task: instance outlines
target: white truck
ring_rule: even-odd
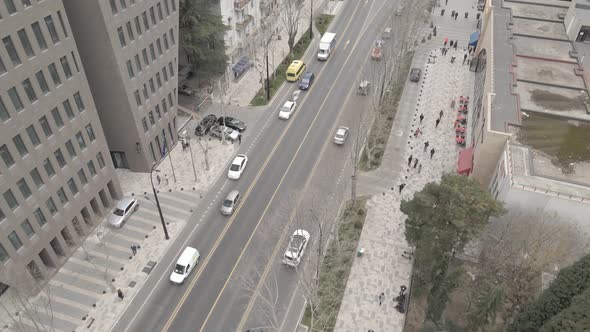
[[[330,55],[333,51],[335,47],[336,39],[336,33],[326,32],[322,37],[320,41],[317,58],[323,61],[327,60]]]

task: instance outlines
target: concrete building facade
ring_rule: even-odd
[[[7,0],[0,3],[0,93],[0,210],[0,283],[14,287],[31,290],[46,280],[58,269],[120,196],[121,192],[96,108],[67,15],[61,0],[36,1],[32,0]]]
[[[177,90],[178,22],[178,0],[94,0],[90,1],[64,0],[65,7],[80,53],[81,61],[86,71],[90,86],[107,140],[113,162],[116,168],[125,168],[139,172],[149,172],[153,164],[159,161],[176,141]]]

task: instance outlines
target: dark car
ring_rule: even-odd
[[[303,76],[300,82],[299,87],[302,90],[307,90],[312,84],[314,80],[315,76],[313,72],[306,72]]]
[[[202,136],[208,133],[210,129],[215,123],[217,119],[216,115],[210,114],[209,114],[202,119],[200,123],[195,129],[195,135],[200,136]]]
[[[412,68],[410,72],[410,81],[414,82],[418,82],[420,80],[421,70],[417,68]]]
[[[239,132],[241,132],[245,131],[247,127],[245,123],[244,122],[232,117],[222,117],[218,118],[217,123],[221,125],[224,125]]]

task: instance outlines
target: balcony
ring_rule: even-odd
[[[244,8],[251,0],[234,0],[234,10],[239,11],[243,10]]]
[[[245,15],[242,21],[238,22],[236,22],[236,29],[240,30],[244,30],[253,20],[253,16],[251,15]]]

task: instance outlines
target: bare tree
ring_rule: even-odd
[[[209,166],[208,158],[209,146],[209,139],[207,138],[204,139],[204,143],[200,136],[197,140],[197,142],[199,145],[203,153],[205,165],[205,170],[209,171],[210,167]]]
[[[288,36],[289,54],[292,54],[295,42],[295,40],[298,30],[300,21],[302,17],[302,1],[298,0],[284,0],[281,13],[281,19],[283,27]]]
[[[255,312],[263,323],[251,330],[278,331],[280,327],[279,308],[280,301],[278,281],[276,275],[272,272],[264,278],[258,269],[253,267],[250,272],[245,274],[240,277],[240,285],[246,297],[253,298],[252,301],[256,301]]]

